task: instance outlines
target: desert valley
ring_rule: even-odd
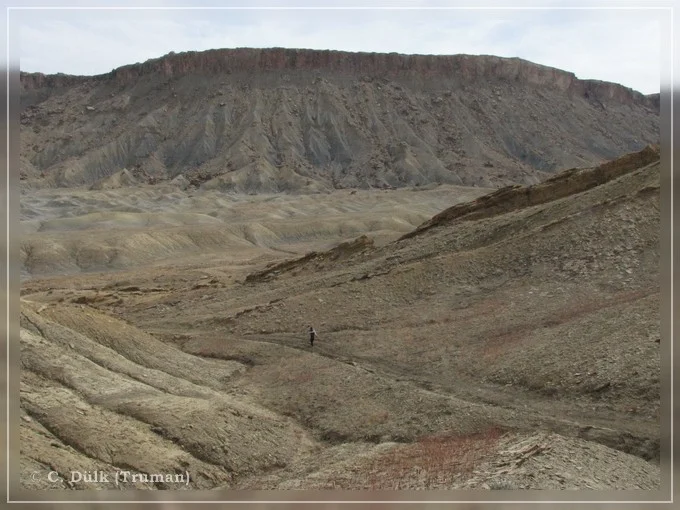
[[[190,473],[190,483],[145,479],[101,482],[97,488],[184,489],[659,489],[660,479],[660,203],[659,97],[517,59],[470,55],[438,56],[356,53],[272,48],[178,53],[89,77],[21,73],[21,466],[24,489],[92,489],[92,484],[68,479],[71,470],[148,473]],[[29,474],[59,472],[58,483]],[[312,347],[307,332],[311,325],[319,335]]]

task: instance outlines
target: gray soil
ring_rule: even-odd
[[[245,193],[312,193],[351,188],[369,189],[444,184],[485,187],[536,183],[561,170],[596,164],[659,142],[659,108],[658,101],[616,84],[576,79],[573,74],[521,60],[484,56],[405,56],[295,50],[257,50],[239,49],[172,55],[96,77],[22,75],[21,176],[24,189],[78,186],[102,190],[162,182],[205,189]]]

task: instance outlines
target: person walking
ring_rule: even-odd
[[[310,342],[312,348],[314,346],[314,342],[317,336],[317,334],[313,327],[310,324],[309,328]]]

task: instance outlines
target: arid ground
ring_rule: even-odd
[[[232,194],[174,183],[33,189],[22,194],[21,391],[21,459],[25,488],[90,490],[91,484],[67,480],[71,470],[128,470],[140,473],[191,473],[190,488],[299,489],[321,488],[652,489],[659,488],[659,374],[659,150],[651,147],[608,164],[563,172],[532,186],[495,189],[447,184],[386,190],[338,189],[316,194]],[[188,488],[167,481],[136,481],[122,486],[155,489]],[[57,484],[29,474],[55,470],[65,477]],[[320,336],[312,348],[305,331],[312,324]]]
[[[119,486],[152,489],[527,489],[657,489],[660,483],[659,156],[659,97],[518,59],[463,55],[438,56],[243,48],[172,54],[93,77],[21,73],[21,157],[21,460],[25,488],[92,489],[92,483],[70,478],[70,471],[128,471],[143,475],[190,473],[189,483],[170,477],[135,477]],[[312,348],[306,334],[310,324],[320,335]],[[96,488],[116,488],[114,480],[101,480]],[[62,475],[56,482],[46,479],[51,470]]]

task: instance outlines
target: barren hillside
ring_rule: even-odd
[[[21,259],[24,278],[53,274],[71,274],[80,272],[137,270],[146,266],[156,266],[194,258],[203,259],[215,257],[223,264],[229,259],[232,265],[245,266],[313,250],[322,250],[364,234],[370,234],[378,244],[395,240],[449,205],[470,200],[487,193],[489,189],[445,185],[429,189],[420,188],[374,191],[364,190],[294,196],[273,194],[247,195],[228,195],[215,190],[190,190],[169,183],[162,185],[140,184],[126,188],[86,190],[58,189],[32,190],[23,196],[21,202]]]
[[[22,455],[26,484],[43,488],[68,488],[30,480],[30,472],[66,471],[77,465],[89,469],[192,473],[192,487],[269,488],[471,488],[656,489],[659,485],[659,148],[652,147],[609,164],[567,172],[530,188],[517,187],[469,199],[421,225],[416,234],[376,244],[369,236],[302,256],[283,253],[238,265],[227,250],[208,259],[174,259],[156,267],[130,268],[123,272],[41,277],[24,282],[22,293]],[[310,323],[320,334],[312,349],[304,333]],[[176,488],[161,482],[140,488]]]
[[[21,176],[25,189],[83,186],[106,188],[175,179],[204,188],[242,192],[315,192],[340,188],[401,187],[439,183],[486,187],[535,183],[566,168],[588,166],[659,142],[658,101],[616,84],[578,79],[571,73],[520,60],[483,56],[431,56],[272,49],[235,49],[166,55],[158,59],[113,70],[110,74],[91,77],[21,74]]]

